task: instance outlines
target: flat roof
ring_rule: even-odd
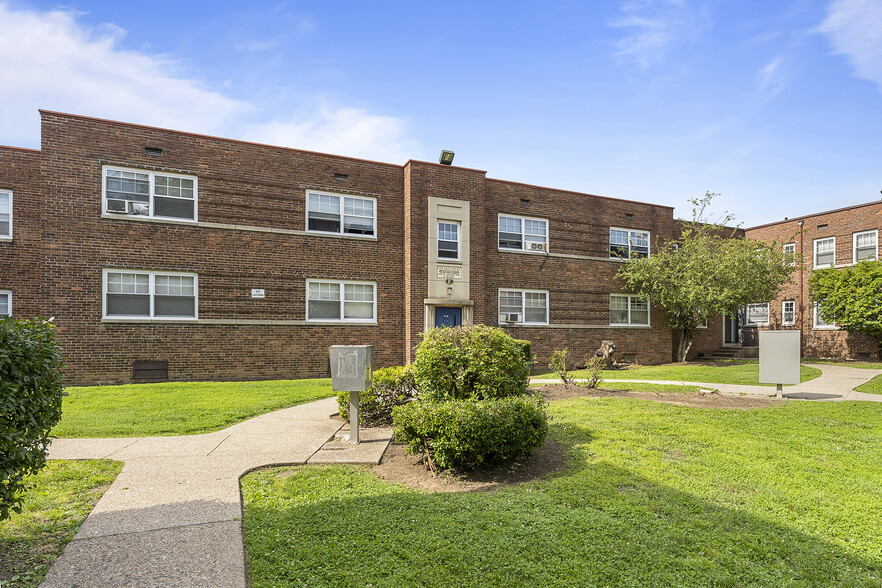
[[[755,226],[744,229],[747,230],[752,230],[787,223],[808,219],[814,217],[852,210],[865,207],[882,204],[882,201],[877,201],[876,201],[834,209],[785,219],[778,221]]]

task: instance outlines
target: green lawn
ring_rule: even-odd
[[[878,375],[869,381],[855,388],[856,391],[861,392],[873,394],[882,394],[882,375]]]
[[[823,364],[850,367],[860,369],[882,369],[882,363],[878,362],[848,361],[849,362],[827,359],[818,359],[804,358],[802,361],[806,363],[819,364]]]
[[[700,388],[696,386],[691,386],[672,384],[652,384],[624,382],[602,382],[598,387],[602,389],[622,391],[656,392],[663,393],[675,393],[694,394],[699,392]],[[540,388],[546,385],[551,385],[544,383],[530,385],[531,388]]]
[[[218,430],[261,414],[334,395],[330,379],[307,379],[248,382],[202,382],[139,384],[111,386],[75,387],[65,389],[69,396],[64,397],[61,422],[51,432],[58,437],[126,437],[198,434]]]
[[[651,366],[642,366],[625,370],[603,370],[602,375],[606,379],[649,380],[665,380],[728,384],[759,385],[759,365],[757,360],[719,360],[715,361],[692,362],[683,364],[676,363]],[[822,372],[816,368],[802,365],[801,370],[801,382],[819,377]],[[557,378],[556,374],[548,370],[542,370],[530,375],[534,378]],[[576,378],[587,378],[587,371],[583,369],[570,372],[570,376]],[[762,384],[772,386],[775,384]]]
[[[77,461],[53,460],[48,462],[47,467],[31,479],[35,486],[25,494],[22,514],[13,513],[10,519],[0,522],[0,549],[3,553],[3,565],[12,575],[12,581],[2,583],[3,587],[35,587],[40,583],[52,563],[61,553],[65,545],[72,539],[91,510],[122,469],[122,463],[108,460],[87,460]]]
[[[254,586],[681,586],[880,586],[882,573],[882,404],[789,402],[782,407],[749,411],[699,409],[632,399],[585,397],[552,403],[551,435],[568,453],[567,469],[544,480],[491,493],[430,494],[382,481],[365,468],[337,466],[266,470],[247,475],[242,482],[245,503],[244,534]]]

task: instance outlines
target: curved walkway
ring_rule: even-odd
[[[868,381],[877,375],[882,374],[882,370],[855,368],[825,364],[811,364],[804,364],[822,370],[822,375],[812,380],[795,385],[784,387],[783,397],[793,399],[823,401],[859,401],[882,402],[882,395],[871,394],[854,391],[854,388]],[[695,386],[715,390],[723,394],[736,395],[750,395],[773,396],[776,392],[774,387],[764,386],[664,380],[603,379],[607,382],[614,382]],[[561,383],[560,379],[531,379],[530,384]],[[582,383],[587,380],[575,380]]]
[[[241,524],[242,512],[239,477],[260,466],[314,463],[378,463],[392,436],[389,429],[362,429],[360,445],[351,445],[343,439],[342,420],[330,418],[338,410],[335,397],[262,415],[217,432],[193,436],[97,439],[56,439],[50,444],[49,459],[85,459],[106,458],[126,462],[122,471],[87,518],[81,528],[48,573],[42,585],[47,588],[62,587],[247,587]]]

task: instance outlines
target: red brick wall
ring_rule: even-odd
[[[27,149],[0,147],[0,189],[13,191],[12,232],[12,241],[0,241],[0,290],[12,290],[12,313],[15,318],[25,318],[41,315],[40,297],[41,293],[40,258],[41,229],[40,222],[40,152]]]

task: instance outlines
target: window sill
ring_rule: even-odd
[[[377,326],[379,322],[362,322],[322,321],[290,320],[258,319],[170,319],[114,318],[104,318],[100,321],[105,324],[159,324],[170,325],[179,324],[209,326],[324,326]]]
[[[199,319],[195,317],[167,318],[132,317],[103,317],[101,320],[102,323],[195,323],[199,322]]]
[[[763,323],[746,323],[742,325],[743,327],[747,328],[764,327],[768,327],[770,323],[767,322]]]
[[[377,235],[364,235],[352,234],[338,233],[304,230],[305,235],[326,237],[351,239],[368,240],[377,240]]]
[[[520,254],[537,255],[547,255],[551,253],[545,250],[541,251],[526,250],[524,249],[501,248],[497,247],[499,252]]]
[[[151,217],[138,215],[118,214],[103,212],[101,216],[102,219],[124,220],[153,223],[184,225],[195,226],[199,224],[197,219],[180,219],[161,217]]]
[[[0,236],[0,242],[12,242],[13,240],[14,239],[10,236],[8,237],[2,236]]]
[[[814,331],[836,331],[840,330],[838,326],[813,326],[812,329]]]
[[[620,324],[610,324],[609,326],[610,328],[643,329],[651,329],[651,325],[642,325]]]

